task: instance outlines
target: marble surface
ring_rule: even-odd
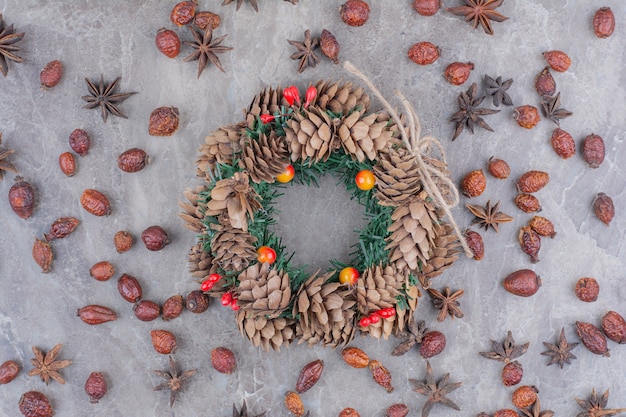
[[[483,261],[462,258],[435,282],[435,286],[466,289],[460,304],[466,317],[438,323],[429,298],[422,297],[416,315],[447,336],[446,351],[430,360],[437,378],[450,371],[452,381],[464,384],[449,396],[463,409],[459,413],[436,405],[430,416],[470,416],[509,407],[512,390],[500,382],[501,364],[478,356],[511,330],[516,342],[530,342],[528,353],[519,359],[525,369],[522,383],[538,387],[542,406],[562,416],[580,412],[575,400],[610,388],[609,408],[626,407],[626,349],[610,341],[611,357],[596,356],[580,346],[573,350],[578,359],[564,369],[545,365],[543,341],[553,342],[563,326],[570,341],[577,341],[574,321],[598,323],[607,309],[626,314],[624,282],[626,267],[624,178],[626,174],[625,128],[626,6],[621,1],[507,0],[499,10],[511,19],[494,25],[495,35],[491,37],[444,10],[429,18],[416,15],[408,0],[372,0],[370,20],[361,28],[347,27],[338,16],[341,0],[302,0],[295,6],[280,0],[260,0],[257,14],[246,1],[237,13],[234,4],[222,7],[219,0],[199,0],[199,8],[219,13],[223,23],[216,33],[228,35],[223,44],[235,48],[220,57],[226,73],[210,65],[198,80],[196,64],[182,61],[191,48],[184,46],[178,59],[168,59],[156,50],[153,37],[160,27],[174,28],[168,17],[174,1],[5,0],[0,7],[6,22],[27,33],[20,45],[23,64],[9,63],[9,75],[0,79],[0,127],[4,147],[16,150],[11,159],[37,191],[36,211],[28,220],[19,219],[10,209],[6,196],[14,178],[10,173],[0,185],[0,301],[0,362],[15,359],[23,369],[14,381],[0,387],[0,416],[17,416],[20,394],[33,389],[48,395],[58,416],[226,416],[245,399],[254,413],[266,410],[271,417],[290,415],[281,402],[285,391],[293,389],[300,367],[313,360],[324,359],[326,366],[320,382],[302,397],[312,416],[334,416],[344,407],[354,407],[364,416],[383,416],[388,405],[404,401],[416,416],[426,400],[412,391],[408,379],[425,377],[425,360],[414,350],[401,357],[389,356],[398,339],[380,341],[358,337],[352,342],[391,370],[396,391],[388,394],[373,382],[367,371],[346,367],[337,350],[294,346],[267,353],[253,347],[238,334],[232,313],[216,305],[200,316],[187,312],[172,322],[139,322],[117,292],[116,280],[120,273],[130,273],[142,281],[145,298],[161,302],[172,294],[185,294],[197,286],[187,270],[186,254],[196,239],[177,216],[183,190],[201,183],[194,173],[197,150],[210,130],[241,120],[241,111],[263,87],[296,84],[302,88],[320,79],[342,79],[360,83],[328,59],[298,75],[286,39],[301,39],[306,28],[318,35],[325,27],[341,42],[341,61],[349,60],[369,76],[391,101],[394,89],[402,90],[420,115],[425,133],[441,138],[455,182],[472,169],[485,168],[490,155],[506,159],[513,169],[510,180],[487,179],[487,191],[471,203],[502,200],[502,210],[516,218],[497,233],[484,232],[486,255]],[[599,133],[606,141],[607,157],[601,168],[590,170],[579,155],[562,161],[549,146],[553,124],[546,120],[530,131],[515,124],[510,106],[486,119],[496,132],[479,129],[450,142],[454,125],[447,120],[456,110],[456,96],[487,74],[516,80],[509,91],[516,105],[540,103],[532,82],[545,65],[541,51],[561,49],[571,56],[573,64],[566,73],[554,73],[564,106],[575,114],[561,123],[579,144],[588,133]],[[363,224],[358,207],[332,178],[319,188],[289,187],[280,203],[280,231],[287,246],[297,252],[299,262],[325,269],[330,256],[345,256],[355,239],[353,230]],[[531,168],[550,172],[550,184],[538,193],[544,215],[556,223],[557,237],[544,240],[539,263],[532,266],[517,244],[517,230],[531,218],[514,207],[515,179]],[[154,328],[172,330],[180,343],[174,356],[183,369],[198,369],[171,409],[166,392],[152,392],[159,381],[151,370],[167,368],[167,357],[153,351],[148,333]],[[103,124],[98,111],[84,110],[81,96],[87,94],[84,78],[97,79],[102,73],[109,81],[121,75],[120,90],[139,92],[120,105],[128,120],[113,117]],[[82,222],[70,237],[54,242],[54,271],[44,276],[31,258],[31,245],[57,217],[75,216]],[[62,373],[68,383],[46,385],[29,376],[32,345],[47,350],[62,342],[61,358],[74,360]],[[117,254],[111,241],[116,230],[126,229],[136,236],[153,223],[166,228],[173,242],[161,252],[148,252],[140,243],[124,254]],[[68,136],[75,127],[88,130],[93,140],[89,155],[78,159],[77,175],[67,179],[57,167],[58,155],[69,150]],[[544,279],[540,291],[529,299],[505,293],[500,283],[508,273],[521,268],[532,268]],[[182,124],[174,137],[158,138],[147,135],[148,116],[155,107],[178,106]],[[85,188],[98,188],[111,198],[113,214],[96,219],[81,208],[78,199]],[[119,313],[118,321],[89,327],[76,317],[76,309],[91,303],[108,305]],[[433,65],[420,67],[407,60],[406,51],[414,43],[424,39],[439,45],[443,56]],[[117,169],[116,156],[130,147],[144,148],[152,162],[142,172],[127,174]],[[590,18],[599,6],[612,6],[618,24],[609,40],[594,37]],[[209,362],[211,348],[227,345],[237,354],[238,368],[231,376],[216,373]],[[89,373],[98,369],[106,375],[110,392],[97,404],[90,404],[82,388]],[[602,191],[614,198],[617,215],[608,228],[597,220],[590,207],[596,193]],[[47,92],[39,88],[39,70],[52,59],[62,59],[66,72],[60,84]],[[452,61],[473,61],[475,68],[467,84],[457,87],[448,84],[441,74]],[[574,296],[574,283],[583,275],[597,278],[602,289],[597,303],[583,303]],[[109,282],[97,282],[89,276],[89,267],[102,259],[114,263],[117,275]],[[453,215],[464,228],[472,219],[463,198]],[[175,29],[185,40],[192,39],[186,28]],[[446,7],[456,6],[460,1],[445,0]]]

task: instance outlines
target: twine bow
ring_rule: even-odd
[[[429,135],[421,138],[421,126],[419,118],[411,104],[400,91],[396,90],[395,95],[401,102],[408,118],[408,133],[398,114],[371,81],[347,60],[343,66],[350,73],[360,78],[383,104],[385,108],[397,125],[403,142],[406,148],[414,157],[418,165],[424,189],[434,200],[437,206],[443,210],[454,230],[467,257],[473,257],[473,253],[469,247],[464,237],[455,221],[451,211],[460,201],[457,187],[450,179],[445,168],[447,164],[443,147],[437,138]],[[428,161],[435,161],[440,160],[433,153],[433,149],[437,151],[443,167],[439,167]]]

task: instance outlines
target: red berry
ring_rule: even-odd
[[[371,321],[369,317],[364,317],[360,319],[359,324],[362,327],[368,327],[371,323]]]
[[[394,316],[396,312],[395,309],[396,308],[390,307],[380,310],[379,309],[378,315],[379,315],[383,318],[389,318]]]
[[[212,274],[210,274],[207,278],[208,281],[215,283],[221,279],[222,278],[220,274],[214,273]]]
[[[210,279],[206,279],[208,280],[203,281],[201,285],[200,290],[204,292],[209,291],[210,291],[214,284]]]
[[[240,309],[240,307],[237,303],[238,299],[233,297],[230,305],[232,309],[232,310],[236,311]]]
[[[231,293],[230,292],[227,292],[222,296],[221,301],[222,305],[225,306],[231,305],[233,298]]]
[[[370,324],[375,324],[379,322],[380,321],[380,317],[378,314],[374,313],[368,317],[370,321]]]

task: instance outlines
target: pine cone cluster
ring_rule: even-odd
[[[241,158],[238,165],[247,172],[253,182],[258,183],[264,181],[269,183],[273,183],[276,176],[284,172],[289,162],[289,152],[286,141],[277,137],[273,130],[268,136],[262,133],[258,140],[248,139],[243,146]]]
[[[236,172],[232,178],[224,179],[217,181],[210,194],[211,198],[206,207],[206,216],[218,216],[225,212],[227,213],[229,222],[232,227],[240,229],[246,232],[248,229],[248,217],[253,218],[255,212],[262,207],[258,195],[251,186],[249,182],[249,176],[241,172]]]
[[[242,310],[238,310],[236,317],[236,321],[239,329],[243,336],[249,339],[254,346],[263,348],[266,352],[271,349],[279,351],[281,346],[288,346],[295,338],[295,319],[279,318],[270,319],[263,317],[247,317],[247,313]]]
[[[220,224],[211,226],[215,233],[211,242],[211,248],[214,258],[213,263],[225,271],[234,272],[241,271],[249,266],[256,257],[256,248],[253,246],[257,239],[242,229],[232,227],[226,220]]]
[[[271,268],[269,263],[257,263],[250,266],[238,276],[239,285],[236,290],[238,297],[238,304],[242,310],[246,312],[248,317],[264,317],[270,319],[276,318],[288,308],[290,304],[292,296],[289,277],[287,273]]]

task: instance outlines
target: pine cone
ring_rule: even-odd
[[[379,159],[377,165],[373,167],[373,172],[376,178],[376,196],[380,205],[397,207],[416,197],[422,189],[421,176],[414,156],[409,153],[403,148],[397,149],[390,149],[388,154],[382,154]]]
[[[429,288],[431,279],[436,277],[441,274],[457,260],[461,251],[460,243],[450,224],[444,223],[438,235],[433,241],[431,258],[422,265],[421,270],[418,274],[418,278],[424,289]]]
[[[280,111],[280,104],[287,104],[281,102],[283,94],[282,88],[273,89],[270,87],[264,89],[258,94],[254,98],[248,108],[243,110],[246,115],[246,124],[249,129],[254,129],[254,125],[258,117],[262,114],[274,114]]]
[[[268,137],[265,134],[261,134],[258,140],[248,139],[243,146],[243,150],[239,164],[241,168],[246,169],[252,181],[256,183],[263,181],[273,183],[276,176],[284,172],[289,164],[289,151],[286,142],[283,137],[278,138],[273,130]]]
[[[355,88],[349,81],[345,83],[326,81],[319,81],[316,86],[318,93],[315,103],[318,107],[324,111],[329,110],[334,113],[346,115],[352,110],[355,109],[366,111],[369,107],[370,99],[362,87]]]
[[[206,208],[205,204],[201,202],[202,199],[198,196],[202,193],[207,192],[207,187],[203,185],[204,186],[199,186],[193,191],[188,189],[184,191],[184,195],[190,203],[179,203],[179,207],[185,211],[178,214],[185,222],[185,227],[190,230],[196,233],[203,233],[205,230],[205,226],[202,222]]]
[[[204,242],[199,240],[190,250],[188,257],[188,268],[193,277],[197,279],[198,282],[202,281],[205,277],[217,271],[217,265],[214,264],[214,258],[204,248]]]
[[[379,151],[386,149],[392,136],[392,131],[386,128],[387,124],[385,121],[381,122],[376,122],[377,114],[373,113],[363,117],[365,110],[355,111],[342,120],[342,124],[338,127],[338,135],[347,154],[352,156],[362,163],[366,158],[373,161],[377,159]]]
[[[269,263],[256,263],[245,270],[238,276],[239,284],[236,290],[238,297],[238,304],[242,310],[248,313],[247,317],[265,317],[271,319],[277,317],[288,308],[291,300],[291,290],[289,277],[287,273],[271,268]]]
[[[211,249],[214,256],[213,264],[228,272],[239,272],[245,269],[257,256],[255,247],[253,245],[257,239],[248,233],[238,228],[234,228],[225,220],[221,218],[221,224],[212,226],[216,232],[211,242]]]
[[[248,215],[252,220],[254,212],[262,207],[259,196],[249,184],[249,177],[245,173],[237,172],[232,178],[224,179],[217,182],[211,192],[211,199],[207,204],[206,216],[218,216],[226,211],[232,227],[241,229],[245,232],[248,228]]]
[[[203,144],[199,150],[200,155],[196,163],[198,167],[197,171],[197,175],[211,181],[214,169],[217,163],[231,164],[233,160],[233,155],[241,151],[240,141],[244,132],[246,127],[245,123],[241,123],[234,125],[224,126],[215,131],[211,132],[205,139],[205,144]]]
[[[295,319],[282,318],[268,319],[264,317],[247,317],[247,312],[240,310],[236,314],[236,319],[238,327],[243,336],[249,339],[254,346],[261,347],[266,351],[273,349],[279,351],[281,346],[290,344],[295,338]]]
[[[303,114],[295,113],[293,119],[289,120],[285,129],[286,138],[290,148],[292,161],[300,160],[304,161],[308,159],[310,164],[322,161],[326,161],[333,152],[340,148],[340,144],[336,136],[336,124],[340,123],[339,119],[335,119],[331,120],[330,116],[318,108],[314,107],[309,110],[303,110]]]

